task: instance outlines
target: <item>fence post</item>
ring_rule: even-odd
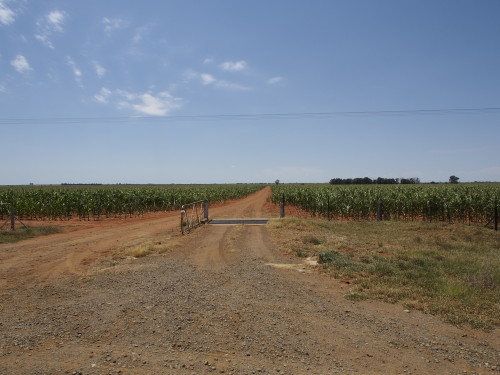
[[[204,218],[207,222],[209,219],[209,204],[206,202],[202,203],[204,204]]]
[[[12,205],[11,208],[10,216],[11,226],[11,230],[15,230],[15,209]]]
[[[186,214],[184,207],[184,205],[182,205],[181,208],[181,218],[180,223],[181,229],[181,233],[184,234],[184,222]]]
[[[498,231],[498,222],[499,218],[498,211],[498,204],[496,200],[495,199],[494,216],[494,225],[495,231]]]
[[[280,218],[286,217],[285,216],[285,197],[283,193],[282,200],[280,203]]]

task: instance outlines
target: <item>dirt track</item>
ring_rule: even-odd
[[[349,302],[343,298],[349,287],[304,266],[297,269],[278,266],[299,263],[301,259],[285,257],[277,250],[264,226],[205,226],[182,238],[177,234],[179,217],[175,215],[152,215],[145,218],[81,223],[73,230],[16,244],[0,245],[0,374],[206,374],[210,373],[261,374],[322,374],[345,373],[376,374],[461,374],[500,372],[498,331],[487,333],[461,330],[441,322],[436,318],[416,312],[404,312],[402,306],[370,302]],[[245,199],[211,209],[211,217],[266,217],[265,205],[269,190],[265,189]],[[179,246],[166,254],[136,259],[125,258],[125,248],[149,240],[178,242]]]

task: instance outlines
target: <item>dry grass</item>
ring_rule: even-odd
[[[155,254],[161,254],[170,251],[179,246],[179,242],[172,240],[169,238],[162,241],[149,241],[135,246],[130,248],[126,251],[127,255],[132,256],[137,258]]]
[[[38,227],[20,227],[13,231],[9,229],[4,229],[0,230],[0,243],[13,243],[24,240],[30,238],[52,234],[61,232],[61,228],[53,226],[42,226]]]
[[[476,328],[489,329],[500,326],[500,234],[484,227],[472,227],[460,224],[409,222],[331,222],[308,219],[288,218],[268,224],[270,230],[279,246],[284,250],[302,256],[317,256],[324,270],[336,278],[352,283],[354,287],[345,297],[352,300],[373,299],[402,303],[405,307],[417,309],[440,316],[447,321],[456,325],[464,325]]]

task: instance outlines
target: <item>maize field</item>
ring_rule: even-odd
[[[394,220],[413,221],[417,220],[488,224],[492,223],[495,210],[500,211],[500,184],[443,184],[391,185],[351,186],[316,184],[304,184],[276,185],[272,187],[272,202],[276,204],[284,200],[285,206],[292,205],[301,209],[314,216],[325,217],[338,220],[368,221],[377,220],[379,213],[382,220]]]
[[[122,186],[112,185],[86,186],[32,186],[0,187],[0,202],[7,203],[0,206],[0,220],[9,216],[10,206],[14,207],[17,217],[23,219],[42,220],[40,219],[65,220],[77,218],[86,220],[113,217],[141,215],[148,212],[177,210],[184,204],[202,200],[211,203],[241,198],[263,188],[264,185],[254,184],[223,184],[219,185],[150,185],[144,186],[126,185]]]

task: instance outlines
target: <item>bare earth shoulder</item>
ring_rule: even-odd
[[[265,226],[204,226],[183,237],[178,234],[179,214],[173,213],[141,218],[84,223],[64,232],[17,243],[0,245],[0,374],[216,374],[323,374],[346,373],[375,374],[486,374],[500,372],[500,342],[498,330],[489,333],[460,329],[444,323],[437,318],[414,311],[405,312],[402,306],[373,302],[352,302],[343,298],[349,287],[315,271],[313,266],[300,264],[301,259],[280,254]],[[267,217],[266,202],[271,190],[267,188],[241,200],[211,208],[211,216],[219,218],[258,218]],[[127,249],[148,241],[174,245],[163,254],[138,258],[126,257]]]

